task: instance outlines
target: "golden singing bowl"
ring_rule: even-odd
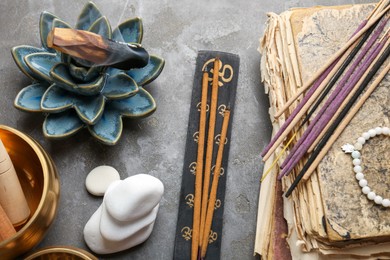
[[[60,186],[56,169],[53,161],[40,145],[29,136],[8,126],[0,125],[0,137],[12,161],[28,203],[31,213],[29,218],[26,223],[17,229],[17,233],[13,236],[1,242],[0,243],[0,259],[12,259],[30,250],[41,241],[55,217],[58,205]]]
[[[40,250],[31,254],[24,258],[24,260],[54,260],[58,259],[75,260],[98,260],[98,258],[94,256],[90,253],[82,249],[67,246],[61,247],[48,247]]]

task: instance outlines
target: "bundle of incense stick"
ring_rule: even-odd
[[[316,149],[308,163],[285,195],[290,195],[303,176],[307,179],[314,170],[320,160],[315,158],[324,147],[324,143],[328,141],[324,136],[332,135],[331,125],[333,121],[340,123],[345,116],[341,111],[347,104],[355,102],[359,96],[352,93],[360,93],[364,90],[358,91],[361,82],[365,82],[365,86],[369,85],[369,80],[364,80],[368,74],[372,74],[371,70],[383,64],[386,59],[382,60],[378,58],[389,44],[387,32],[379,39],[389,21],[389,0],[379,2],[369,17],[360,24],[349,40],[316,74],[294,97],[289,100],[286,105],[274,116],[279,117],[304,91],[308,89],[307,93],[262,153],[263,160],[267,160],[269,157],[295,127],[301,128],[311,119],[310,123],[303,135],[297,142],[281,166],[282,170],[279,176],[280,178],[292,171],[296,165],[304,159],[305,154]],[[312,114],[318,109],[319,110],[315,117],[311,118]],[[294,134],[286,146],[290,144],[295,136]],[[279,154],[275,161],[279,159],[281,155]],[[380,82],[373,82],[377,86]],[[357,107],[363,105],[358,102]],[[313,161],[317,162],[310,167]],[[337,135],[332,138],[337,140]],[[300,126],[296,125],[301,121]],[[303,118],[307,111],[307,116]],[[281,152],[283,153],[287,147]],[[268,172],[262,177],[264,178]]]
[[[218,82],[220,63],[219,59],[215,58],[213,69],[212,87],[209,122],[206,124],[206,117],[208,90],[208,71],[203,72],[202,86],[199,132],[197,158],[195,185],[195,190],[192,237],[191,256],[191,260],[204,259],[206,255],[208,245],[209,235],[211,228],[218,185],[219,176],[222,163],[223,153],[228,127],[230,116],[230,112],[229,107],[225,110],[218,150],[211,187],[211,191],[209,193],[214,140],[218,99]],[[206,131],[206,126],[208,124],[207,143],[205,143]]]

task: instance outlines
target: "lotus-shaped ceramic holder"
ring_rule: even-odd
[[[20,91],[15,100],[14,105],[21,110],[32,112],[42,112],[46,115],[43,125],[43,134],[49,138],[63,138],[74,134],[83,128],[87,128],[92,135],[105,144],[112,145],[116,144],[122,134],[122,117],[138,118],[148,116],[156,110],[156,104],[152,96],[143,87],[158,77],[164,66],[164,60],[151,54],[148,63],[145,67],[125,71],[110,67],[93,64],[89,67],[80,65],[70,56],[48,47],[47,42],[47,36],[53,27],[71,28],[69,25],[51,13],[43,12],[40,18],[40,36],[42,44],[41,48],[25,45],[17,46],[12,49],[12,55],[16,63],[22,72],[32,79],[33,83]],[[143,36],[143,26],[140,18],[129,19],[121,24],[113,32],[107,19],[91,1],[84,6],[75,28],[92,32],[100,35],[106,38],[121,42],[140,44]]]

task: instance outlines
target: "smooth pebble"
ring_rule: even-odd
[[[85,183],[88,192],[96,196],[103,196],[108,188],[112,182],[119,180],[120,180],[120,176],[117,170],[114,168],[110,166],[102,165],[104,166],[99,166],[95,168],[87,175]]]

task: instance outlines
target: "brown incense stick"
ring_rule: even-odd
[[[191,258],[192,260],[196,260],[198,255],[199,247],[199,234],[201,211],[202,183],[203,174],[204,152],[206,125],[207,102],[208,88],[208,73],[206,70],[203,74],[202,84],[201,105],[200,112],[199,135],[198,141],[197,160],[196,168],[195,185],[195,191],[193,221],[192,241]]]
[[[0,204],[0,242],[9,238],[15,234],[16,234],[16,232],[12,224],[4,210]]]
[[[362,29],[358,32],[338,51],[328,60],[326,64],[321,67],[308,82],[301,87],[297,93],[287,101],[284,105],[274,116],[277,118],[283,114],[285,110],[287,110],[294,101],[306,91],[323,72],[336,60],[342,55],[344,54],[347,49],[369,29],[373,25],[389,10],[390,6],[387,6],[384,10],[377,15],[372,17]]]
[[[390,64],[388,64],[377,77],[364,93],[353,108],[349,112],[346,116],[338,126],[321,151],[308,169],[303,177],[304,182],[309,178],[323,158],[340,135],[346,127],[368,98],[387,74],[390,68]]]
[[[219,58],[217,57],[214,62],[213,75],[212,88],[210,110],[210,117],[209,119],[207,144],[206,155],[204,177],[203,182],[201,214],[200,227],[200,238],[202,238],[205,224],[206,218],[206,213],[208,198],[209,189],[210,181],[210,176],[212,161],[215,128],[217,107],[218,99],[218,91],[219,85],[218,87],[219,69],[220,65],[219,64]],[[199,239],[199,246],[202,247],[202,239]]]
[[[209,234],[211,229],[213,215],[214,213],[215,204],[221,167],[222,163],[223,153],[228,127],[230,116],[230,110],[226,109],[224,113],[224,118],[221,132],[221,136],[216,160],[216,164],[210,194],[210,198],[208,203],[207,212],[206,216],[205,229],[203,233],[201,252],[201,258],[203,259],[205,256],[207,251]]]
[[[384,49],[383,49],[367,69],[360,79],[356,84],[343,102],[342,104],[334,115],[333,117],[322,130],[320,134],[313,143],[308,150],[308,153],[314,152],[313,151],[320,141],[324,136],[338,116],[339,116],[341,112],[351,99],[357,91],[364,80],[365,78],[374,66],[376,62],[380,59],[380,55],[386,50]]]

